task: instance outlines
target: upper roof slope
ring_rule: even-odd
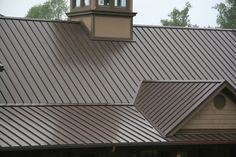
[[[39,103],[107,103],[132,103],[139,84],[143,80],[226,80],[236,89],[236,32],[232,30],[190,29],[180,28],[152,27],[144,26],[135,26],[133,31],[134,41],[130,42],[106,41],[94,41],[90,40],[80,23],[68,22],[44,21],[4,18],[0,18],[0,60],[6,70],[0,74],[0,104]]]

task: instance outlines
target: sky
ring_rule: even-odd
[[[196,24],[201,27],[209,27],[207,26],[216,27],[217,25],[216,23],[217,11],[211,7],[215,6],[217,3],[224,2],[224,0],[137,0],[133,0],[134,6],[134,12],[138,13],[134,19],[134,24],[149,25],[161,25],[160,20],[168,18],[168,14],[172,11],[174,7],[178,9],[183,9],[187,1],[189,1],[192,6],[189,13],[190,19],[191,24]],[[41,4],[47,0],[0,0],[0,13],[6,16],[17,17],[24,17],[27,13],[27,12],[32,6],[37,4]]]

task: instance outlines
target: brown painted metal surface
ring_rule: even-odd
[[[87,106],[83,105],[83,106],[76,105],[72,106],[66,105],[65,106],[59,105],[54,105],[46,106],[42,104],[41,106],[0,106],[0,122],[1,126],[0,135],[0,145],[3,149],[5,148],[13,150],[15,149],[34,148],[39,148],[54,147],[58,148],[69,147],[88,147],[109,146],[118,145],[116,146],[147,145],[186,144],[201,144],[199,143],[207,144],[232,143],[236,141],[236,133],[230,133],[188,134],[177,134],[171,137],[165,138],[160,135],[136,109],[135,107],[126,105],[124,106],[101,106],[103,105],[95,106],[91,105]]]
[[[31,20],[0,18],[0,59],[6,70],[0,74],[0,87],[1,85],[0,103],[4,104],[11,103],[85,103],[132,103],[139,85],[142,80],[226,80],[236,89],[236,59],[235,55],[236,51],[236,33],[232,30],[217,30],[178,28],[138,26],[134,26],[134,41],[128,42],[104,41],[94,41],[90,40],[80,23]]]
[[[21,106],[9,107],[0,106],[0,114],[1,134],[0,143],[1,147],[22,147],[45,146],[59,146],[68,145],[66,146],[75,145],[79,146],[92,145],[103,145],[107,144],[111,145],[133,143],[160,143],[165,141],[160,135],[145,119],[136,109],[134,106],[83,106],[67,106]]]
[[[195,29],[142,26],[134,26],[133,31],[134,41],[100,41],[90,40],[89,36],[80,23],[6,18],[0,17],[0,61],[6,70],[0,73],[0,145],[5,148],[9,147],[18,148],[24,147],[57,146],[98,146],[120,144],[133,145],[183,143],[193,142],[197,143],[203,141],[207,143],[236,142],[236,133],[228,134],[188,135],[180,134],[164,139],[152,126],[147,120],[149,119],[156,129],[163,133],[168,133],[178,124],[177,120],[182,112],[192,109],[194,104],[205,94],[209,94],[217,88],[220,82],[198,83],[181,83],[175,84],[169,83],[153,84],[142,87],[138,97],[137,106],[141,108],[140,112],[132,105],[139,88],[140,83],[144,80],[226,80],[236,90],[236,30]],[[167,105],[159,109],[150,102],[159,101]],[[173,92],[180,97],[166,96]],[[174,110],[181,111],[175,114]],[[141,114],[146,115],[146,120]],[[174,106],[168,102],[174,102]],[[161,100],[160,97],[167,98]]]

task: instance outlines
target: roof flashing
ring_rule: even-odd
[[[0,65],[0,72],[4,71],[5,70],[3,65],[1,63]]]

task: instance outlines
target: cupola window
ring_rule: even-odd
[[[127,7],[127,0],[115,0],[115,7]]]
[[[99,3],[97,4],[104,6],[109,6],[110,5],[110,1],[112,0],[99,0]]]
[[[80,7],[89,6],[90,4],[90,0],[76,0],[75,3],[75,7]]]
[[[89,6],[90,4],[90,0],[84,0],[84,4],[85,6]]]
[[[81,0],[76,0],[76,5],[74,6],[78,7],[81,7]]]

